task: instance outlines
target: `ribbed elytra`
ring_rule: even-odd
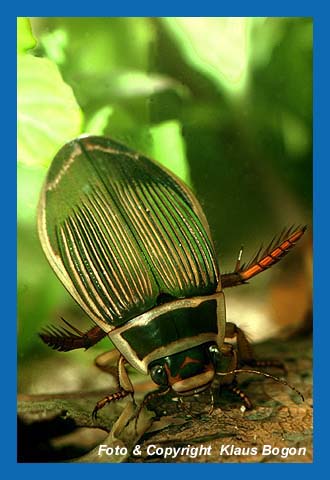
[[[107,331],[157,305],[157,299],[162,293],[179,298],[215,292],[219,276],[215,252],[208,234],[208,227],[204,218],[199,216],[200,207],[182,183],[163,169],[146,158],[109,140],[92,137],[76,140],[64,146],[55,159],[48,174],[41,199],[39,213],[39,232],[47,257],[64,284],[83,309],[92,313],[92,317],[101,327],[105,322]]]
[[[234,272],[221,275],[207,220],[198,201],[188,187],[172,173],[155,162],[112,140],[102,137],[81,137],[66,144],[53,159],[42,190],[38,214],[38,229],[41,243],[48,260],[58,277],[72,296],[96,325],[85,333],[65,322],[71,329],[50,327],[41,334],[42,339],[53,348],[64,351],[76,348],[88,348],[107,334],[119,352],[118,361],[120,392],[106,397],[113,399],[121,398],[134,390],[124,368],[127,362],[140,371],[151,376],[162,392],[172,389],[176,394],[185,395],[198,392],[210,386],[221,365],[221,357],[228,355],[236,359],[235,367],[243,363],[256,365],[251,349],[243,333],[236,326],[226,323],[225,306],[223,288],[241,284],[272,265],[288,252],[304,232],[305,228],[286,231],[245,268],[238,261]],[[237,337],[237,350],[231,350],[225,340],[228,336]],[[233,383],[233,375],[222,376],[222,383]],[[96,407],[95,413],[111,400],[102,399]]]

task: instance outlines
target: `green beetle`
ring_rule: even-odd
[[[133,388],[125,369],[126,362],[144,374],[148,374],[159,387],[158,394],[171,390],[179,395],[192,395],[210,387],[221,366],[222,357],[230,357],[230,370],[243,365],[273,365],[275,362],[257,362],[243,332],[232,323],[226,322],[224,288],[241,284],[272,265],[292,247],[302,235],[305,227],[284,232],[276,242],[246,266],[241,266],[239,260],[233,273],[220,275],[217,259],[208,224],[200,204],[186,185],[165,168],[119,143],[104,137],[79,137],[65,145],[56,155],[50,168],[40,198],[38,216],[38,230],[43,249],[51,266],[65,287],[96,325],[85,334],[66,322],[72,329],[48,328],[41,333],[41,338],[51,347],[63,351],[79,348],[89,348],[107,334],[118,351],[118,391],[97,402],[93,415],[107,403],[133,393]],[[249,401],[236,386],[234,376],[229,374],[223,381],[243,398],[247,406],[251,406]],[[237,350],[224,341],[229,336],[237,339]],[[106,361],[101,359],[97,364],[106,371]]]

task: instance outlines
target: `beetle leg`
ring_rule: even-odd
[[[133,386],[130,380],[125,367],[126,359],[116,351],[110,351],[98,356],[95,360],[96,365],[102,370],[113,375],[116,379],[118,387],[118,391],[105,397],[96,403],[92,415],[93,419],[97,419],[97,412],[109,403],[113,401],[119,400],[126,397],[126,396],[131,395],[134,403],[134,391]],[[117,357],[117,369],[108,364],[113,363],[113,362]]]
[[[236,338],[238,355],[238,365],[243,364],[258,367],[274,367],[282,369],[286,372],[286,368],[283,363],[277,360],[270,359],[268,360],[257,360],[255,357],[252,346],[245,334],[242,330],[233,323],[227,321],[226,325],[225,338]]]
[[[283,362],[282,362],[278,360],[274,359],[258,360],[254,359],[247,365],[250,365],[256,367],[272,367],[282,369],[285,374],[288,373],[287,369]]]
[[[285,256],[295,245],[302,236],[306,230],[306,226],[296,228],[295,230],[293,226],[291,228],[282,232],[277,238],[275,237],[270,243],[266,249],[260,248],[255,256],[248,265],[241,266],[242,247],[241,247],[234,272],[221,275],[221,284],[222,288],[232,287],[246,283],[250,279],[269,268]]]
[[[236,373],[231,373],[227,375],[221,375],[220,380],[220,386],[224,387],[228,390],[238,395],[245,405],[246,409],[252,409],[253,407],[251,402],[249,398],[241,389],[237,387],[236,377]],[[221,353],[226,357],[230,357],[230,360],[226,370],[230,372],[238,368],[238,357],[237,352],[230,343],[224,343],[221,349]]]
[[[251,410],[253,407],[253,406],[249,398],[241,389],[237,387],[236,383],[232,384],[232,385],[225,387],[229,390],[235,394],[240,397],[240,398],[247,410]]]
[[[126,396],[130,394],[131,393],[126,391],[122,390],[105,397],[97,402],[92,413],[92,417],[95,421],[97,419],[97,415],[98,411],[108,404],[114,401],[119,400],[126,397]]]
[[[236,338],[238,355],[238,364],[241,362],[248,364],[252,364],[250,362],[255,360],[253,350],[251,345],[244,332],[235,324],[231,322],[226,322],[225,338]]]
[[[63,318],[62,320],[66,327],[59,327],[52,325],[45,328],[39,334],[42,341],[50,347],[56,350],[65,352],[76,349],[83,348],[86,350],[94,345],[107,335],[99,326],[95,326],[85,332],[82,332]]]
[[[187,405],[187,404],[184,399],[185,398],[180,396],[178,397],[180,410],[181,410],[186,414],[191,414],[191,407]]]
[[[118,361],[118,377],[120,388],[131,394],[134,402],[134,389],[127,372],[125,366],[127,363],[126,359],[121,355]]]
[[[99,355],[95,358],[94,363],[100,370],[111,375],[115,378],[118,388],[119,386],[118,369],[118,365],[120,354],[118,350],[115,349],[110,351],[105,352]]]
[[[210,394],[211,404],[211,406],[207,413],[209,414],[207,415],[211,415],[213,413],[214,409],[214,398],[213,393],[211,387],[209,390]]]
[[[231,372],[237,368],[238,366],[238,359],[236,350],[234,349],[232,345],[228,343],[224,343],[221,348],[220,350],[224,357],[230,357],[230,360],[227,366],[226,371]],[[224,385],[229,386],[233,384],[236,380],[236,375],[235,373],[231,373],[227,375],[222,375],[220,378],[220,386]]]

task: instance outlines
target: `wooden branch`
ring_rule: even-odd
[[[97,400],[109,392],[97,392],[36,396],[20,396],[18,404],[19,436],[19,462],[77,461],[86,462],[215,462],[220,463],[257,462],[312,462],[312,342],[310,337],[298,337],[287,340],[268,341],[255,346],[256,353],[259,358],[276,358],[284,361],[288,370],[287,380],[304,395],[304,402],[291,390],[283,385],[260,376],[239,374],[239,386],[253,402],[254,410],[244,412],[238,398],[225,391],[218,392],[216,383],[213,388],[214,408],[210,414],[210,393],[206,392],[194,397],[186,397],[183,403],[171,395],[154,399],[148,407],[157,416],[152,423],[152,414],[143,410],[136,429],[133,409],[129,399],[114,403],[102,410],[97,421],[93,422],[91,413]],[[120,446],[127,448],[127,455],[98,455],[100,443],[112,447]],[[141,454],[133,455],[132,450],[137,443]],[[178,449],[169,454],[165,453],[166,448]],[[281,372],[274,369],[270,373],[281,376]],[[264,450],[264,445],[270,445],[273,451]],[[131,416],[133,421],[126,424]],[[174,458],[175,451],[179,452]]]

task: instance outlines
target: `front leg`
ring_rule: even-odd
[[[249,398],[237,385],[236,377],[236,373],[230,373],[239,368],[237,351],[232,347],[234,346],[228,343],[224,343],[221,348],[220,351],[223,356],[229,358],[229,361],[225,372],[216,372],[220,378],[220,388],[224,387],[233,393],[238,396],[243,403],[246,409],[250,410],[253,408],[252,403]],[[229,372],[227,375],[226,371]]]
[[[117,391],[109,395],[98,401],[94,408],[92,415],[96,420],[98,411],[111,402],[122,399],[131,394],[134,402],[134,389],[127,372],[125,366],[127,363],[126,359],[116,350],[112,350],[99,356],[95,359],[95,363],[101,370],[111,374],[115,377],[117,384]],[[112,365],[114,361],[118,361],[116,367]]]
[[[284,380],[267,373],[261,372],[257,370],[242,368],[244,365],[263,366],[273,366],[286,370],[282,363],[276,360],[270,360],[260,361],[255,359],[252,348],[250,344],[242,330],[232,323],[227,323],[226,334],[226,338],[236,338],[237,347],[235,349],[232,344],[224,342],[222,346],[219,350],[223,358],[229,357],[229,363],[225,369],[221,364],[221,355],[217,367],[216,373],[220,378],[220,385],[224,386],[240,397],[243,401],[247,409],[251,409],[252,405],[248,397],[237,387],[236,376],[237,373],[249,373],[262,375],[273,380],[289,387],[304,400],[303,395],[293,386]]]

